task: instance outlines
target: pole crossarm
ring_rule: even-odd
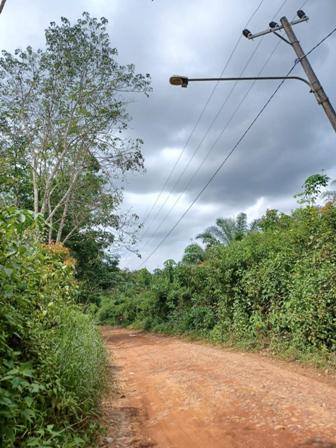
[[[280,31],[285,28],[284,27],[281,23],[281,25],[279,25],[275,23],[273,24],[275,25],[263,31],[257,33],[251,34],[253,33],[246,33],[246,37],[251,40],[263,36],[267,34],[273,33],[276,34],[276,32]],[[306,22],[310,19],[305,14],[303,17],[298,19],[291,22],[289,23],[293,26],[304,22]]]

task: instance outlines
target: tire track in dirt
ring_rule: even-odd
[[[106,345],[112,356],[111,362],[119,387],[103,404],[108,434],[103,445],[118,448],[242,448],[336,448],[336,378],[325,379],[309,369],[299,368],[258,355],[229,351],[203,344],[188,342],[178,339],[106,327],[102,330]]]

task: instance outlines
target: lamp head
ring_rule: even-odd
[[[304,11],[302,10],[298,10],[297,12],[297,16],[301,19],[306,18],[306,15]]]
[[[273,29],[279,26],[278,25],[276,22],[272,21],[269,23],[269,27],[272,29]]]
[[[176,86],[180,86],[186,88],[188,85],[188,77],[177,75],[173,75],[175,76],[171,76],[169,80],[170,84]]]

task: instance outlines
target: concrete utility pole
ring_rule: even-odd
[[[298,19],[289,22],[285,16],[280,19],[281,25],[273,21],[269,23],[269,29],[253,34],[248,29],[244,29],[242,33],[246,38],[251,40],[264,35],[272,33],[288,44],[292,46],[298,58],[296,62],[300,62],[307,76],[308,80],[297,76],[289,76],[294,67],[294,65],[291,70],[286,76],[251,77],[199,78],[190,78],[186,76],[176,75],[170,77],[170,83],[175,86],[187,87],[190,82],[207,81],[240,81],[253,80],[257,81],[264,80],[275,80],[279,79],[286,80],[298,80],[306,83],[314,94],[318,102],[323,108],[335,132],[336,132],[336,113],[322,86],[317,77],[293,30],[293,26],[300,23],[307,22],[309,19],[302,10],[297,10]],[[288,40],[278,32],[284,30],[288,38]]]
[[[287,17],[283,17],[280,19],[281,25],[279,25],[275,22],[270,22],[268,30],[253,34],[248,30],[243,30],[243,35],[249,39],[253,39],[269,33],[273,33],[287,43],[292,46],[298,58],[298,62],[300,62],[307,76],[309,83],[318,103],[322,106],[334,130],[336,131],[336,113],[322,86],[301,46],[297,37],[293,30],[293,25],[306,21],[309,19],[301,9],[297,13],[299,19],[291,22],[288,21]],[[279,34],[277,32],[283,29],[287,36],[288,40]]]
[[[286,17],[282,17],[280,20],[285,32],[286,32],[288,39],[294,50],[308,78],[317,101],[323,108],[329,120],[335,131],[336,131],[336,113],[331,103],[324,90],[315,73],[296,36],[293,30],[292,26]]]

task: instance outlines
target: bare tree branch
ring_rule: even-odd
[[[80,172],[80,169],[78,169],[74,174],[68,188],[62,197],[59,201],[55,206],[50,214],[46,220],[48,222],[54,215],[64,202],[71,193],[74,187]]]

